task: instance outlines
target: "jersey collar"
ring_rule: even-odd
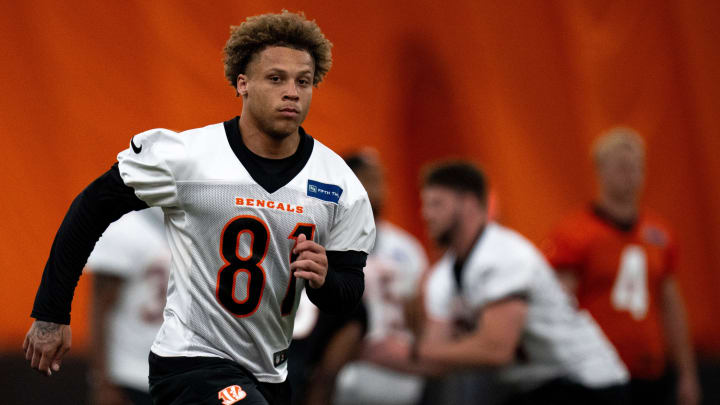
[[[248,172],[255,182],[269,193],[273,193],[286,185],[295,178],[306,165],[312,153],[315,140],[301,127],[299,128],[300,142],[295,153],[287,158],[277,159],[268,159],[255,154],[247,148],[242,139],[239,126],[239,115],[223,123],[227,138],[231,148],[238,159]]]
[[[593,203],[591,208],[594,216],[603,222],[616,229],[622,232],[630,232],[634,230],[638,222],[638,218],[636,217],[630,220],[626,221],[620,220],[614,217],[608,212],[602,208],[598,203]]]

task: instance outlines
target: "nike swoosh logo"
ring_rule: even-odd
[[[134,144],[134,136],[131,140],[131,146],[133,150],[136,154],[138,154],[140,153],[142,149],[142,145],[139,146],[139,147]]]

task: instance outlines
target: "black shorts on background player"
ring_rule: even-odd
[[[633,378],[629,384],[629,390],[633,405],[675,405],[677,397],[675,383],[677,377],[675,372],[672,368],[668,367],[663,375],[659,378],[654,380]]]
[[[242,405],[286,405],[290,403],[291,394],[289,382],[275,384],[259,382],[253,375],[241,366],[232,361],[220,358],[198,357],[161,357],[151,352],[149,356],[150,376],[150,391],[156,405],[207,405],[230,404],[242,401]]]
[[[564,378],[559,378],[544,384],[540,387],[525,393],[513,396],[505,405],[622,405],[631,405],[630,398],[630,393],[627,384],[595,389],[587,387]]]

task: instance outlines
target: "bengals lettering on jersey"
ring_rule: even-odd
[[[236,197],[235,200],[235,204],[239,206],[244,206],[264,208],[275,209],[282,211],[293,212],[300,214],[302,214],[304,209],[302,206],[299,206],[288,203],[278,202],[270,200],[248,198]]]

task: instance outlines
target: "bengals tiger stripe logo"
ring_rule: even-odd
[[[241,387],[237,385],[232,385],[234,386],[229,386],[218,392],[218,398],[222,401],[222,405],[231,405],[245,398],[247,394]]]

